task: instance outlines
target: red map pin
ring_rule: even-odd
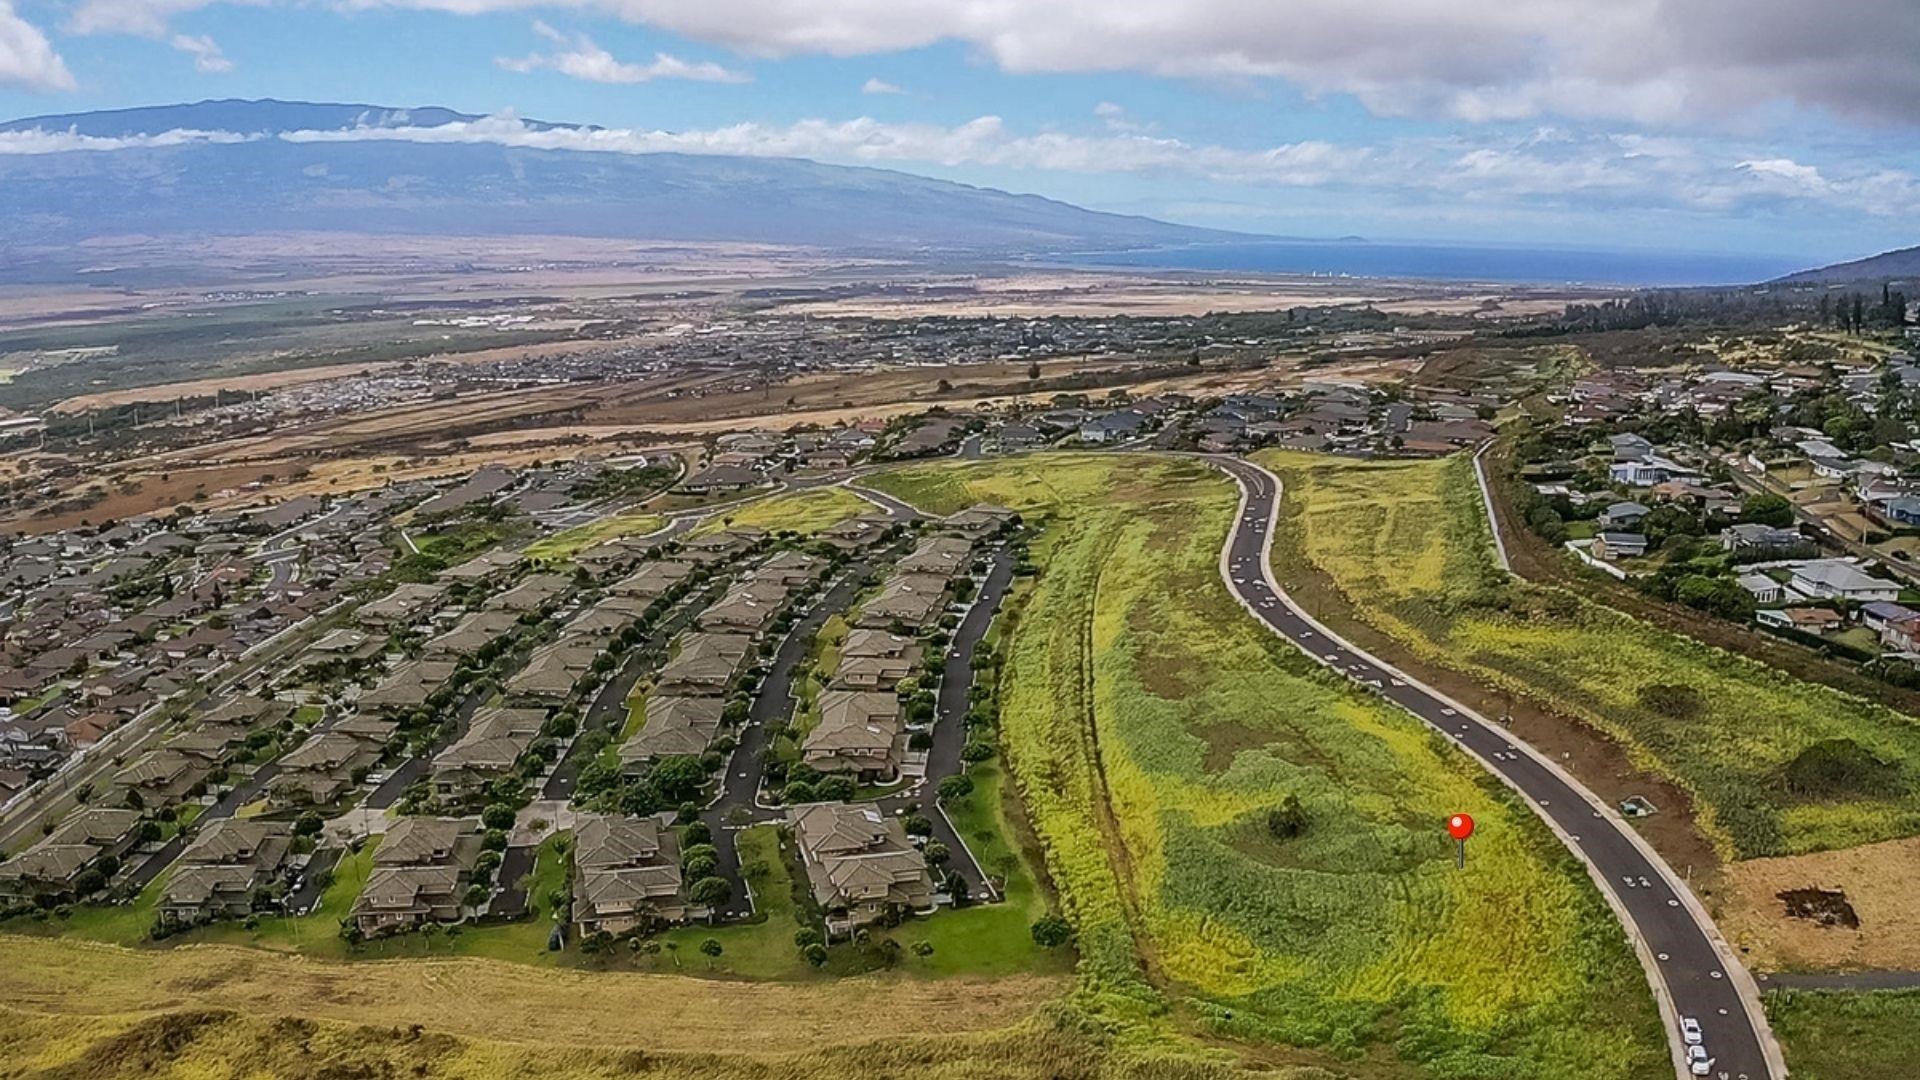
[[[1447,830],[1457,844],[1457,867],[1464,868],[1464,842],[1472,835],[1475,826],[1471,815],[1463,814],[1453,814],[1447,821]]]

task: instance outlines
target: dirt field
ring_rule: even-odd
[[[1795,970],[1920,969],[1920,839],[1910,838],[1802,856],[1747,860],[1726,869],[1719,924],[1730,941],[1744,952],[1750,966],[1763,971]],[[1857,929],[1789,916],[1781,892],[1805,889],[1839,890],[1858,919]]]
[[[863,977],[806,986],[661,975],[561,972],[480,959],[416,960],[335,964],[229,947],[191,946],[161,951],[138,951],[66,940],[0,936],[0,1001],[35,1012],[109,1015],[195,1007],[383,1025],[419,1024],[449,1034],[583,1046],[642,1046],[662,1050],[775,1047],[800,1050],[868,1039],[879,1033],[904,1036],[954,1033],[1010,1026],[1067,990],[1068,979],[1028,976],[994,980]]]

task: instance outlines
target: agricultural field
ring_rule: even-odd
[[[1218,554],[1237,504],[1234,486],[1198,461],[1137,455],[1037,455],[977,464],[912,467],[873,478],[872,485],[938,514],[983,501],[1008,505],[1044,527],[1030,554],[1040,573],[1022,592],[1001,636],[1001,744],[1080,950],[1080,1004],[1143,1040],[1183,1030],[1374,1077],[1648,1078],[1671,1075],[1652,1000],[1622,934],[1579,866],[1528,810],[1412,719],[1354,691],[1248,620],[1219,579]],[[1456,871],[1441,822],[1462,809],[1482,822],[1469,872]]]
[[[1259,458],[1288,484],[1274,556],[1283,580],[1293,559],[1327,574],[1361,618],[1424,658],[1581,721],[1618,741],[1640,767],[1671,779],[1692,796],[1702,829],[1725,859],[1744,859],[1841,849],[1920,833],[1920,788],[1912,782],[1920,763],[1920,723],[1895,711],[1651,625],[1563,589],[1507,580],[1497,571],[1470,460],[1463,456],[1427,461],[1362,462],[1278,451]]]
[[[715,532],[730,527],[756,528],[776,533],[792,532],[805,536],[811,536],[855,516],[877,511],[873,505],[845,488],[833,486],[770,496],[712,516],[693,531],[695,536]]]

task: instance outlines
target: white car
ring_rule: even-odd
[[[1691,1017],[1683,1017],[1680,1021],[1680,1029],[1685,1043],[1690,1046],[1699,1046],[1703,1040],[1702,1030],[1698,1021]]]
[[[1708,1076],[1711,1070],[1714,1059],[1709,1058],[1703,1046],[1697,1045],[1692,1045],[1687,1048],[1687,1059],[1690,1072],[1696,1076]]]

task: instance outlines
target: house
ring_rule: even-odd
[[[685,921],[692,915],[683,885],[678,835],[659,818],[580,813],[575,818],[573,837],[573,915],[583,934],[602,933],[617,935]]]
[[[785,550],[776,553],[754,568],[750,578],[757,582],[766,582],[793,588],[812,581],[819,576],[826,567],[825,561],[813,555],[794,550]]]
[[[972,544],[965,538],[953,536],[934,536],[923,541],[894,567],[896,573],[937,575],[951,577],[961,573],[968,567],[972,556]]]
[[[1920,619],[1920,613],[1897,603],[1882,601],[1873,601],[1862,605],[1858,613],[1861,623],[1870,629],[1882,632],[1888,625]]]
[[[504,688],[508,696],[557,704],[570,697],[580,682],[591,670],[602,653],[605,642],[603,638],[575,635],[564,637],[535,649],[530,655],[527,665],[507,681]]]
[[[1598,519],[1601,526],[1605,529],[1629,529],[1640,522],[1650,512],[1648,507],[1637,502],[1625,501],[1614,503],[1603,510]]]
[[[1642,534],[1610,531],[1599,533],[1593,543],[1592,552],[1597,557],[1610,560],[1645,555],[1648,544],[1647,538]]]
[[[1876,501],[1868,501],[1865,505],[1870,514],[1877,517],[1885,523],[1895,528],[1913,528],[1920,527],[1920,497],[1903,495]]]
[[[425,647],[425,655],[430,658],[444,659],[461,657],[477,653],[512,633],[519,626],[519,617],[515,612],[495,609],[470,613],[447,632],[428,641]]]
[[[1890,621],[1880,630],[1880,640],[1883,646],[1896,652],[1907,654],[1920,654],[1920,614],[1912,618],[1906,618]]]
[[[112,789],[120,794],[120,801],[133,808],[158,807],[175,803],[204,790],[205,784],[215,767],[203,759],[163,747],[142,755],[115,774],[111,782]]]
[[[1781,584],[1770,577],[1759,573],[1747,573],[1737,577],[1737,583],[1753,597],[1756,604],[1762,606],[1780,603],[1784,598],[1784,589]]]
[[[1015,512],[1005,507],[983,504],[959,511],[947,517],[942,523],[943,529],[977,542],[997,534],[1010,525],[1017,522],[1018,516]]]
[[[419,708],[446,685],[458,668],[454,659],[422,659],[401,664],[369,690],[359,695],[358,704],[361,709],[392,714],[412,711]]]
[[[312,734],[304,743],[282,756],[269,789],[269,804],[276,807],[335,804],[365,778],[386,752],[386,747],[398,725],[369,717],[355,717],[355,723],[342,722],[331,729]]]
[[[1775,609],[1762,609],[1756,613],[1756,621],[1763,625],[1815,634],[1823,634],[1840,629],[1845,620],[1838,612],[1822,607],[1791,607]]]
[[[482,607],[486,610],[521,614],[539,611],[568,592],[571,586],[571,578],[556,574],[532,574],[511,588],[488,599]]]
[[[737,585],[699,614],[694,621],[700,630],[712,632],[727,632],[755,635],[766,629],[785,606],[789,593],[788,587],[776,581],[749,580]]]
[[[1643,460],[1633,461],[1617,461],[1609,466],[1609,477],[1612,481],[1636,487],[1650,487],[1683,477],[1698,477],[1700,472],[1655,455],[1651,455]]]
[[[841,521],[816,534],[815,539],[823,542],[840,551],[851,552],[865,548],[878,542],[891,531],[895,524],[891,518],[877,514],[867,514]]]
[[[819,723],[802,741],[801,751],[804,764],[820,772],[851,774],[863,782],[887,783],[896,778],[903,754],[902,720],[899,699],[892,693],[828,688],[818,696]]]
[[[724,711],[724,699],[715,696],[699,697],[649,695],[642,704],[644,725],[620,747],[618,755],[624,769],[637,772],[644,765],[666,757],[701,755],[709,748],[721,724]]]
[[[439,604],[446,591],[443,585],[419,583],[408,583],[399,585],[382,597],[361,606],[355,615],[356,622],[367,626],[385,628],[409,624]]]
[[[440,571],[437,576],[440,581],[464,584],[471,584],[504,578],[519,566],[525,558],[521,553],[502,549],[492,549],[456,566]]]
[[[893,691],[901,680],[912,674],[918,665],[923,649],[913,638],[870,629],[854,629],[849,632],[840,647],[839,660],[832,679],[834,686],[856,690]]]
[[[158,911],[164,921],[185,925],[245,916],[268,902],[278,903],[272,892],[284,876],[292,846],[291,828],[286,823],[228,818],[213,822],[183,851],[159,901]]]
[[[1807,546],[1807,541],[1797,530],[1778,528],[1761,524],[1748,523],[1729,526],[1720,532],[1720,542],[1723,549],[1730,552],[1776,549],[1788,550]]]
[[[639,598],[650,601],[667,593],[695,572],[696,568],[690,563],[679,561],[667,560],[646,563],[632,574],[611,586],[609,591],[616,595]]]
[[[934,905],[932,880],[922,854],[910,844],[902,824],[873,806],[830,802],[795,807],[787,813],[813,897],[823,910],[829,935],[842,938],[894,915],[930,911]]]
[[[1837,559],[1821,559],[1802,563],[1793,570],[1791,582],[1794,589],[1808,596],[1860,602],[1897,600],[1900,590],[1898,583],[1870,576],[1853,563]]]
[[[767,477],[757,470],[739,465],[714,465],[703,469],[682,481],[680,486],[683,491],[693,494],[704,494],[740,491],[767,483]]]
[[[137,844],[145,821],[138,811],[95,807],[76,811],[44,838],[0,865],[0,899],[17,902],[72,893],[81,874],[89,868],[100,870],[102,878],[109,877],[121,858]]]
[[[898,624],[911,628],[918,628],[929,624],[944,607],[949,582],[945,576],[921,574],[898,574],[889,578],[876,595],[865,604],[854,620],[854,626],[861,628],[883,629]]]
[[[724,694],[745,669],[753,648],[752,637],[743,634],[691,633],[680,637],[677,653],[662,667],[656,682],[656,689],[667,693],[694,696],[715,696]]]
[[[491,706],[476,712],[466,733],[436,756],[431,767],[430,779],[434,791],[441,799],[460,800],[479,795],[493,782],[513,773],[545,724],[546,709]]]
[[[1629,432],[1610,436],[1609,440],[1612,457],[1615,462],[1632,462],[1643,461],[1653,453],[1654,447],[1651,441],[1638,434]]]
[[[426,924],[459,922],[465,915],[465,893],[483,845],[478,825],[473,819],[405,817],[388,829],[373,852],[372,865],[366,883],[350,912],[356,927],[367,937],[413,929]]]

